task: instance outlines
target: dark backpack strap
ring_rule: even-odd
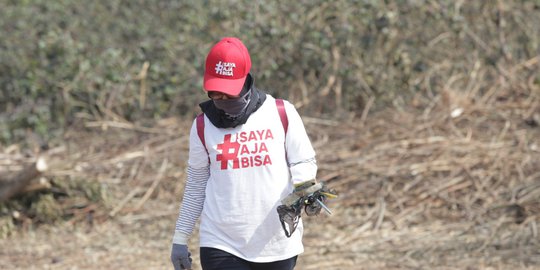
[[[205,125],[204,118],[204,113],[202,113],[198,115],[196,119],[196,123],[197,133],[208,155],[208,150],[206,146],[204,134]]]
[[[281,99],[276,99],[276,104],[279,114],[281,120],[285,133],[286,134],[287,134],[288,128],[288,119],[285,108],[284,103],[285,102]]]

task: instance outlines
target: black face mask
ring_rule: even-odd
[[[212,123],[215,126],[219,128],[233,128],[246,122],[251,114],[258,110],[264,102],[266,98],[266,94],[254,87],[254,81],[251,75],[248,75],[248,77],[238,99],[244,99],[238,103],[246,102],[245,108],[241,109],[228,110],[231,112],[241,111],[236,116],[232,116],[223,109],[227,107],[231,108],[237,106],[222,104],[217,104],[212,100],[208,100],[199,104],[202,110]],[[219,105],[222,108],[218,108]]]
[[[227,114],[233,117],[237,116],[243,113],[247,107],[250,101],[251,93],[251,91],[247,91],[244,95],[238,98],[232,99],[220,99],[212,100],[216,108],[222,110]]]

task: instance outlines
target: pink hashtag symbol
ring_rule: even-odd
[[[233,169],[235,169],[239,168],[239,161],[237,157],[239,152],[240,144],[237,142],[231,142],[231,134],[228,134],[224,136],[224,141],[222,144],[218,144],[217,147],[218,150],[221,150],[221,154],[218,154],[216,157],[217,161],[221,161],[221,169],[223,170],[228,168],[228,162],[229,160],[233,160]]]

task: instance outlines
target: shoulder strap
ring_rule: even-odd
[[[287,134],[288,128],[288,119],[284,105],[284,101],[281,99],[275,99],[277,108],[279,113],[280,118],[285,132],[285,134]]]
[[[208,152],[205,141],[204,132],[205,127],[204,118],[204,113],[202,113],[198,115],[196,119],[196,123],[197,133],[207,153],[209,153]]]
[[[288,128],[288,119],[285,108],[283,99],[275,99],[276,104],[280,118],[280,119],[282,123],[285,134],[287,134]],[[206,146],[204,133],[205,127],[204,117],[204,113],[200,113],[196,118],[196,123],[197,133],[201,141],[207,152],[208,154],[208,150]]]
[[[288,119],[285,108],[283,99],[275,99],[277,108],[283,127],[285,133],[285,137],[287,135],[288,127]],[[288,154],[287,156],[286,146],[285,148],[285,159],[288,160]]]

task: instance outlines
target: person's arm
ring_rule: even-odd
[[[173,237],[171,254],[170,258],[175,270],[184,269],[191,269],[191,257],[187,246],[188,240],[194,228],[196,222],[200,216],[202,211],[205,199],[205,189],[210,175],[209,168],[209,162],[208,155],[205,148],[197,134],[196,123],[194,120],[190,133],[189,157],[187,171],[187,178],[182,203],[180,207],[180,212],[176,224],[175,232]]]
[[[196,222],[200,215],[201,214],[205,198],[205,192],[206,186],[209,176],[209,172],[208,167],[202,168],[194,168],[188,165],[187,172],[187,179],[182,203],[180,208],[180,212],[176,223],[176,227],[173,239],[173,243],[186,245],[189,237],[193,230]]]
[[[209,161],[205,146],[202,143],[197,133],[196,121],[194,121],[190,130],[189,151],[187,173],[187,177],[182,204],[181,203],[180,212],[176,224],[175,232],[173,238],[173,243],[180,244],[186,244],[188,239],[192,232],[196,222],[202,211],[205,198],[205,191],[207,182],[210,175],[209,168]]]
[[[287,157],[292,179],[293,184],[297,185],[310,180],[314,180],[316,178],[317,168],[315,153],[301,118],[294,106],[288,102],[285,102],[285,106],[289,123],[287,132],[285,146],[286,144]]]

